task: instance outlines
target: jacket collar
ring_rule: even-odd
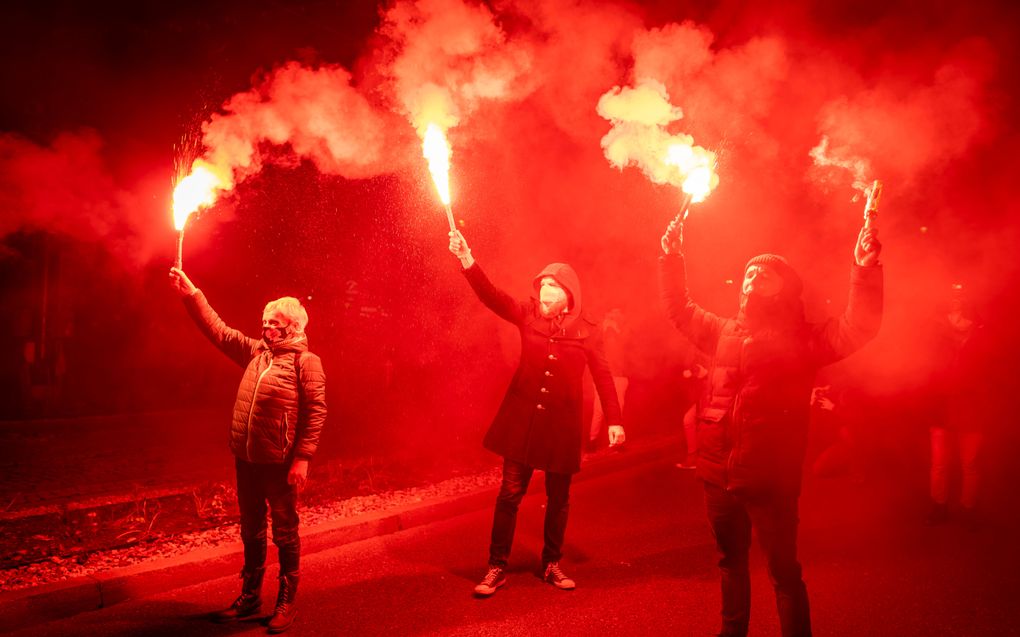
[[[258,350],[261,352],[272,352],[274,356],[289,352],[302,352],[308,350],[308,344],[307,335],[303,334],[291,336],[281,341],[271,344],[268,343],[264,340],[259,339]]]

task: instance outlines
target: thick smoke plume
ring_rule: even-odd
[[[597,107],[598,113],[614,125],[603,138],[601,144],[610,163],[621,170],[630,165],[638,166],[653,183],[672,185],[682,189],[689,177],[697,170],[710,171],[715,167],[716,158],[714,153],[694,144],[693,136],[683,134],[670,134],[668,127],[683,117],[682,110],[670,103],[665,87],[653,80],[645,80],[637,86],[632,88],[615,87],[600,98]],[[718,184],[718,176],[713,174],[707,185],[709,189]],[[708,193],[699,193],[700,199]]]
[[[511,45],[489,9],[484,5],[451,0],[420,0],[416,2],[397,2],[383,14],[383,22],[378,31],[385,43],[378,55],[379,71],[389,80],[393,98],[398,108],[409,120],[422,137],[429,124],[435,124],[445,131],[455,126],[480,108],[485,101],[508,100],[527,92],[526,76],[531,65],[530,53],[523,47]]]
[[[1015,271],[1007,248],[1017,235],[1012,173],[1015,151],[1007,109],[1016,103],[1016,87],[1007,80],[1017,65],[1012,34],[996,25],[1002,19],[960,2],[945,16],[932,11],[923,29],[904,29],[915,20],[905,6],[876,4],[870,23],[808,5],[778,9],[738,3],[702,4],[630,2],[403,0],[385,6],[359,57],[345,66],[278,60],[246,90],[216,99],[222,105],[204,124],[199,158],[229,175],[223,190],[288,174],[270,167],[302,163],[351,182],[323,180],[293,215],[305,215],[290,235],[315,234],[320,243],[304,257],[328,264],[330,239],[320,218],[348,206],[380,225],[352,227],[373,239],[371,256],[392,255],[404,259],[385,272],[388,282],[412,280],[400,301],[435,338],[407,345],[408,357],[429,360],[491,330],[457,280],[443,245],[445,226],[430,190],[411,188],[426,174],[419,139],[431,122],[450,133],[455,206],[476,256],[500,283],[524,282],[513,291],[528,295],[530,275],[552,260],[576,264],[596,313],[622,305],[654,342],[663,326],[652,273],[659,235],[676,210],[676,193],[653,184],[682,185],[685,173],[663,159],[678,141],[718,174],[719,184],[685,232],[692,292],[707,308],[725,314],[735,311],[734,281],[749,256],[765,251],[782,253],[803,273],[812,317],[840,311],[862,209],[854,191],[877,177],[885,181],[880,227],[889,278],[888,314],[871,363],[882,368],[882,382],[925,354],[922,347],[900,348],[952,281],[975,282],[970,289],[990,300],[1001,294]],[[170,227],[167,192],[153,192],[152,181],[167,182],[169,175],[122,183],[105,166],[99,134],[60,136],[50,145],[6,135],[1,142],[3,234],[28,227],[106,241]],[[641,360],[652,373],[668,348],[648,345]],[[396,174],[384,187],[363,179]],[[310,204],[329,199],[329,214]],[[645,172],[612,170],[632,164]],[[336,283],[322,274],[321,287]]]
[[[60,134],[46,147],[12,134],[0,135],[0,230],[0,238],[21,230],[51,232],[87,242],[104,241],[129,258],[143,259],[147,254],[137,242],[137,229],[132,220],[136,211],[145,207],[141,192],[120,188],[104,156],[103,141],[96,131]]]
[[[356,179],[403,171],[421,159],[410,150],[413,138],[399,120],[404,117],[421,136],[430,122],[446,130],[475,118],[508,128],[512,120],[491,118],[484,110],[500,104],[522,106],[517,127],[554,125],[573,139],[594,146],[592,109],[613,120],[614,127],[598,132],[612,164],[638,163],[655,183],[676,182],[676,171],[650,160],[643,147],[669,143],[664,134],[684,114],[682,142],[690,135],[703,147],[719,149],[723,181],[728,171],[761,173],[758,164],[782,165],[789,176],[834,182],[831,171],[810,171],[795,163],[810,153],[817,163],[850,168],[845,183],[860,185],[879,175],[895,190],[913,186],[922,175],[966,154],[987,127],[988,85],[996,76],[994,46],[977,35],[950,41],[938,58],[927,49],[890,55],[878,72],[864,73],[842,57],[846,43],[837,39],[827,51],[824,33],[805,33],[802,25],[784,32],[781,20],[746,37],[719,42],[711,27],[712,19],[643,25],[640,8],[625,3],[591,6],[559,0],[488,5],[452,0],[397,1],[381,12],[381,24],[352,72],[338,65],[305,66],[293,61],[263,75],[252,89],[233,96],[203,125],[203,160],[229,174],[224,190],[260,171],[281,149],[312,162],[323,173]],[[70,224],[39,203],[14,205],[6,231],[25,224],[57,230],[74,225],[79,232],[89,224]],[[665,98],[651,122],[619,112],[625,101],[643,100]],[[90,193],[101,191],[101,179],[87,192],[79,186],[80,207],[94,217],[117,208]],[[4,161],[31,165],[33,149],[7,141]],[[82,149],[62,141],[50,150],[62,154],[62,162],[82,160]],[[468,136],[491,138],[499,132],[478,125]],[[11,202],[26,199],[15,191],[21,186],[8,186],[3,196]],[[614,90],[624,76],[630,77],[631,88]],[[125,193],[132,187],[112,185],[104,190]],[[934,62],[925,75],[922,54]],[[557,163],[556,153],[547,153],[551,167]],[[515,152],[510,135],[506,151]],[[115,223],[107,217],[97,228]],[[551,148],[556,133],[548,130]]]
[[[883,78],[874,85],[848,96],[839,96],[824,105],[818,115],[821,141],[810,153],[818,166],[834,165],[849,170],[853,178],[853,187],[861,191],[878,175],[872,173],[875,165],[882,175],[894,177],[903,186],[913,186],[913,180],[927,171],[942,168],[969,151],[984,128],[989,72],[995,58],[986,43],[970,41],[960,44],[934,66],[929,77],[904,79],[898,76]]]
[[[404,140],[393,116],[374,105],[351,85],[351,73],[339,66],[306,68],[296,63],[289,63],[273,72],[251,91],[236,95],[226,102],[221,113],[215,114],[203,127],[203,142],[207,150],[197,164],[213,166],[216,174],[224,176],[220,190],[229,191],[239,182],[261,170],[265,161],[263,148],[287,147],[299,157],[311,160],[321,172],[353,179],[370,177],[395,170],[402,156],[391,154]]]

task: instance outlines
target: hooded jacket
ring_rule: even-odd
[[[748,313],[747,298],[741,298],[741,310],[735,318],[722,318],[702,308],[689,299],[683,256],[669,255],[660,257],[660,289],[669,318],[711,361],[704,392],[699,401],[697,430],[699,455],[698,472],[702,479],[728,489],[748,491],[776,490],[788,493],[799,493],[807,440],[811,390],[817,369],[848,356],[877,334],[882,315],[883,283],[881,266],[852,266],[848,305],[842,316],[818,324],[806,323],[797,286],[785,286],[778,298],[770,302],[766,316]]]
[[[225,324],[199,290],[184,298],[186,308],[201,330],[220,350],[244,369],[234,406],[230,436],[230,449],[237,458],[253,463],[281,464],[294,458],[311,459],[316,451],[320,435],[326,419],[325,376],[319,357],[308,351],[307,338],[302,335],[271,346],[263,340],[250,338]]]
[[[570,311],[551,319],[542,316],[538,299],[517,300],[493,285],[477,263],[462,271],[480,300],[497,315],[518,327],[521,339],[521,359],[498,411],[484,439],[484,446],[494,453],[537,469],[555,473],[572,474],[580,469],[583,406],[582,381],[585,365],[590,369],[609,426],[622,424],[621,412],[597,325],[583,310],[581,289],[576,272],[567,264],[549,264],[534,280],[536,294],[542,277],[552,276],[568,294]]]

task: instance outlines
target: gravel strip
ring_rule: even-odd
[[[237,522],[201,531],[155,538],[129,547],[89,553],[69,558],[53,557],[46,561],[0,571],[0,590],[9,591],[38,586],[73,578],[94,575],[104,571],[182,555],[201,548],[207,548],[238,541],[240,536]],[[395,509],[411,504],[442,497],[451,497],[498,486],[501,474],[500,468],[496,467],[483,472],[452,478],[431,484],[356,497],[304,507],[300,511],[303,529],[371,513]]]

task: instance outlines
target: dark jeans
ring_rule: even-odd
[[[787,637],[807,637],[811,635],[808,597],[796,553],[798,517],[798,495],[771,494],[734,494],[719,486],[705,482],[705,496],[708,518],[721,555],[722,623],[721,636],[747,636],[750,611],[750,581],[748,561],[752,526],[756,529],[759,543],[765,555],[768,572],[775,590],[782,636]]]
[[[298,533],[297,494],[296,486],[286,483],[290,463],[276,464],[253,464],[236,458],[237,497],[241,516],[241,535],[244,547],[245,569],[248,573],[265,565],[267,550],[267,510],[271,513],[273,538],[278,550],[281,575],[297,575],[299,571],[300,542]]]
[[[506,567],[514,535],[518,508],[526,492],[534,471],[532,467],[504,458],[501,487],[496,502],[491,539],[489,564],[495,566]],[[571,475],[546,472],[546,488],[547,502],[544,526],[544,543],[542,558],[544,564],[559,561],[562,556],[562,548],[568,516]]]

